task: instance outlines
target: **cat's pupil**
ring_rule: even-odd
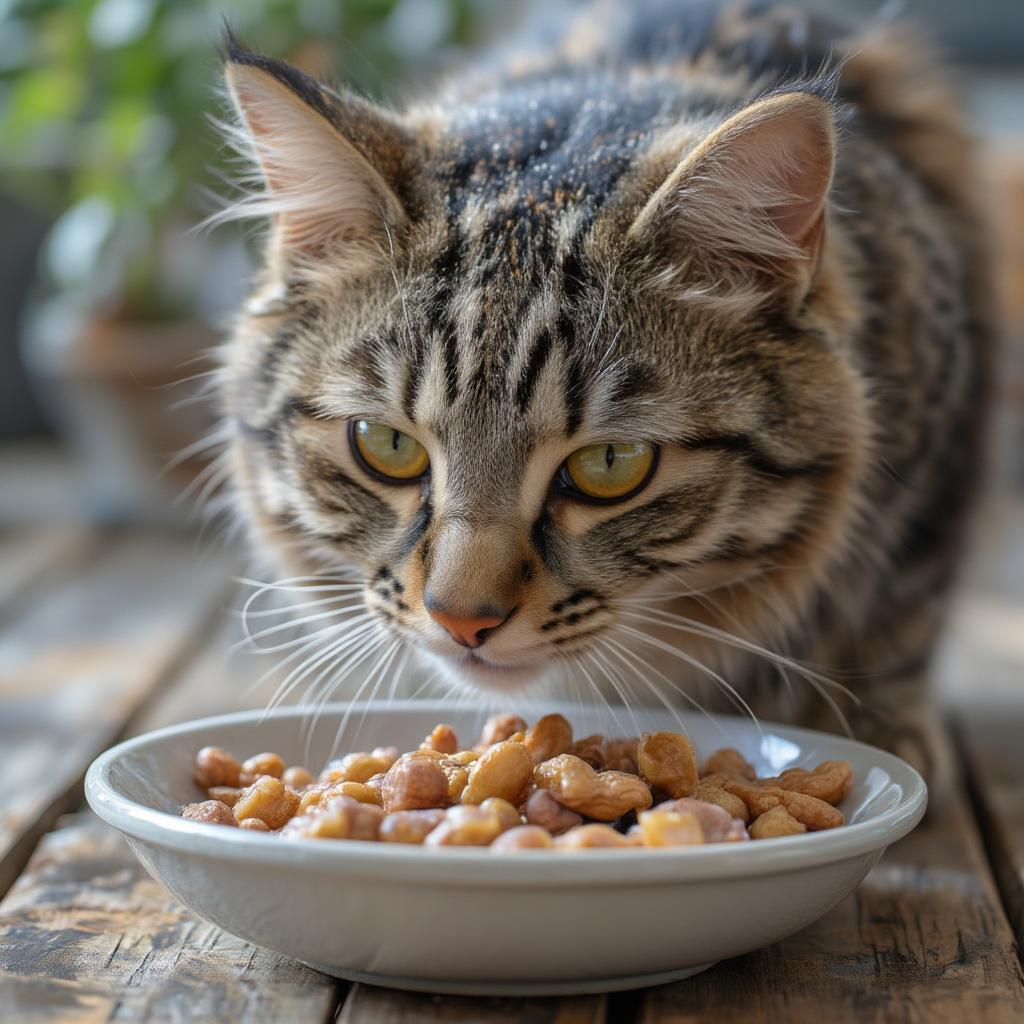
[[[393,431],[392,436],[392,445],[393,451],[397,452],[399,448],[400,440],[400,433],[397,431]]]
[[[610,471],[615,460],[614,446],[612,444],[608,444],[605,455],[605,460],[608,470]]]

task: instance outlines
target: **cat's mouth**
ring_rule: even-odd
[[[431,658],[441,666],[447,679],[457,687],[468,687],[474,689],[487,689],[505,692],[522,689],[537,681],[546,672],[543,664],[504,663],[490,660],[474,649],[455,657],[431,653]]]

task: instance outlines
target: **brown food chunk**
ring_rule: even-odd
[[[230,807],[218,800],[208,800],[183,806],[181,810],[181,816],[188,820],[212,824],[234,826],[236,822]]]
[[[694,793],[698,784],[697,760],[693,746],[687,737],[676,733],[661,732],[642,734],[637,748],[637,762],[640,774],[652,788],[658,788],[673,798],[687,797]]]
[[[401,755],[385,774],[381,788],[382,806],[387,813],[398,811],[441,807],[447,803],[449,785],[448,778],[437,760],[422,755],[432,751],[417,751]]]
[[[264,821],[270,829],[278,829],[288,822],[298,809],[300,802],[299,796],[285,785],[281,780],[265,774],[259,778],[240,794],[233,808],[234,818],[239,822],[247,818],[258,818]]]
[[[221,748],[209,746],[201,749],[197,755],[195,764],[194,777],[197,783],[205,790],[215,786],[238,787],[243,766],[230,754]]]
[[[477,747],[481,751],[497,743],[509,739],[514,733],[525,732],[527,726],[523,719],[516,715],[508,713],[492,715],[485,723]]]

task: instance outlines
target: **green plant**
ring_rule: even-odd
[[[182,283],[180,244],[188,228],[210,212],[209,194],[225,171],[225,154],[206,114],[218,110],[219,69],[216,50],[225,18],[249,44],[327,75],[336,70],[345,82],[370,95],[388,91],[400,71],[428,59],[438,49],[466,42],[491,4],[477,0],[5,0],[0,0],[0,185],[57,218],[46,252],[47,270],[55,286],[127,316],[150,318],[187,313],[191,300],[187,278]]]

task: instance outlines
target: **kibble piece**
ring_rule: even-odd
[[[667,732],[642,734],[637,749],[637,763],[641,775],[652,788],[656,787],[675,799],[689,796],[695,792],[698,784],[697,758],[692,744],[688,738],[680,734]]]
[[[422,755],[433,751],[414,751],[400,756],[386,773],[381,788],[382,805],[386,812],[440,807],[446,805],[448,794],[448,778],[437,760]]]
[[[269,752],[263,752],[246,759],[242,764],[242,774],[253,780],[262,775],[268,775],[280,779],[283,775],[286,767],[284,761],[279,755]]]
[[[567,850],[606,848],[627,848],[636,845],[631,839],[605,824],[587,824],[572,829],[555,839],[554,844],[558,850]]]
[[[479,804],[489,797],[499,797],[516,806],[521,803],[532,780],[534,765],[531,755],[523,744],[513,741],[501,741],[491,746],[470,766],[468,782],[461,796],[462,802],[468,804]]]
[[[233,826],[237,823],[229,806],[218,800],[208,800],[182,806],[181,815],[185,819],[204,823]]]
[[[448,791],[446,803],[450,804],[459,802],[469,780],[469,769],[451,759],[446,758],[439,763],[448,780]]]
[[[739,798],[723,788],[724,780],[721,776],[711,776],[700,781],[694,795],[696,799],[719,806],[733,818],[741,820],[745,824],[749,824],[751,817],[750,811],[746,804]]]
[[[260,818],[272,829],[280,828],[294,815],[300,804],[299,796],[285,785],[281,780],[264,774],[242,792],[234,805],[233,810],[236,821],[241,821],[247,818]]]
[[[795,819],[785,807],[778,805],[760,815],[754,820],[749,829],[750,839],[758,840],[804,833],[808,830],[806,825]]]
[[[505,713],[491,716],[485,723],[477,747],[481,751],[497,743],[509,739],[514,733],[525,732],[527,726],[523,719],[513,714]]]
[[[448,809],[444,820],[426,836],[425,845],[432,846],[487,846],[504,831],[498,815],[479,806],[464,804],[460,804]]]
[[[393,746],[375,747],[371,752],[371,755],[383,764],[382,773],[387,771],[394,763],[398,759],[400,752],[397,747]]]
[[[238,787],[242,766],[231,754],[220,748],[209,746],[201,749],[197,755],[194,772],[195,781],[204,789],[216,786]]]
[[[269,827],[261,818],[247,818],[238,822],[238,827],[248,831],[271,832]]]
[[[585,761],[598,771],[611,770],[637,774],[637,752],[638,740],[634,738],[624,738],[612,739],[597,735],[591,735],[573,743],[568,752]]]
[[[316,814],[293,818],[282,831],[282,835],[292,838],[299,837],[322,839],[346,839],[364,841],[377,841],[384,814],[383,809],[371,804],[364,804],[345,796],[338,796],[325,801]]]
[[[552,835],[558,835],[582,823],[582,816],[559,803],[546,789],[535,789],[526,802],[524,812],[527,823],[540,827]]]
[[[673,813],[692,814],[699,823],[706,843],[721,842],[742,842],[749,838],[742,820],[731,817],[729,813],[721,807],[713,803],[693,798],[683,798],[662,803],[655,810]]]
[[[211,800],[216,800],[225,804],[229,807],[233,807],[243,789],[238,787],[216,786],[208,789],[208,795]]]
[[[432,749],[447,755],[455,754],[459,748],[456,733],[450,725],[444,724],[438,724],[421,744],[422,748]]]
[[[552,836],[543,828],[536,825],[519,825],[498,836],[491,844],[491,850],[499,851],[511,851],[527,849],[551,849],[555,845]]]
[[[509,802],[499,797],[491,797],[484,800],[479,806],[483,811],[495,814],[499,821],[503,832],[522,825],[522,819],[518,810]]]
[[[654,847],[701,845],[704,841],[704,834],[700,823],[693,813],[664,808],[671,805],[663,805],[653,810],[641,812],[638,817],[639,833],[642,845]]]
[[[606,756],[607,742],[604,736],[593,734],[575,741],[568,752],[583,760],[596,770],[601,770],[604,766]]]
[[[635,775],[639,773],[637,759],[638,737],[610,740],[606,749],[604,770],[615,771]]]
[[[824,801],[834,806],[844,799],[852,786],[853,780],[852,766],[847,761],[829,760],[821,763],[811,771],[799,768],[786,769],[773,782],[778,787],[799,792]]]
[[[300,802],[295,815],[303,815],[318,807],[322,800],[325,793],[331,788],[331,784],[317,782],[312,785],[307,787],[300,796]]]
[[[844,824],[843,814],[826,802],[799,792],[787,790],[778,787],[730,780],[725,784],[728,791],[740,797],[747,805],[753,816],[759,816],[781,805],[795,818],[813,831],[834,828]]]
[[[420,809],[422,810],[399,811],[385,816],[380,826],[379,839],[384,842],[411,844],[419,845],[423,843],[429,833],[445,819],[445,811],[440,809]]]
[[[541,718],[526,730],[522,741],[529,751],[536,765],[555,756],[568,752],[573,743],[573,732],[570,724],[561,714],[551,714]]]
[[[347,782],[335,783],[327,793],[331,796],[346,796],[366,804],[382,805],[381,788],[372,786],[368,783]]]
[[[638,776],[616,771],[595,772],[586,762],[571,754],[562,754],[535,767],[534,778],[538,787],[549,791],[560,804],[584,816],[602,821],[612,821],[631,810],[642,810],[651,806],[652,796],[649,787]]]
[[[282,780],[287,785],[296,790],[303,790],[316,782],[315,778],[305,767],[295,766],[286,769],[282,776]]]
[[[716,774],[731,778],[743,779],[749,781],[755,781],[756,773],[753,767],[743,756],[739,751],[733,748],[722,748],[711,755],[707,760],[705,767],[705,775]]]
[[[371,752],[350,753],[339,760],[331,761],[321,774],[319,781],[332,783],[345,781],[358,782],[365,782],[375,775],[386,772],[394,762],[388,763],[388,758]]]

